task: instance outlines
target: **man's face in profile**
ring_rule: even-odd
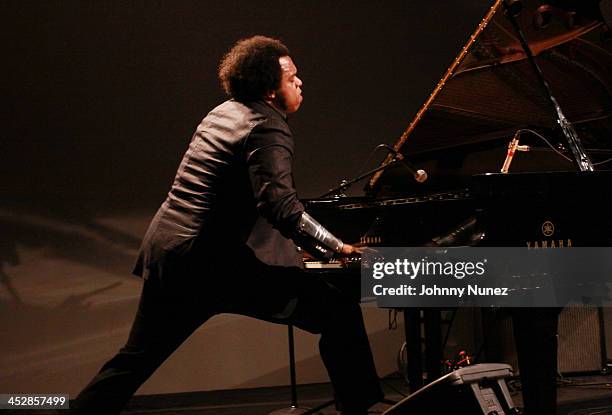
[[[295,113],[299,108],[303,99],[301,92],[302,81],[297,76],[297,68],[289,55],[278,58],[282,73],[282,78],[279,87],[274,93],[274,97],[271,102],[286,113]]]

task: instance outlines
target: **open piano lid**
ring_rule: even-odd
[[[367,190],[372,194],[382,195],[408,191],[425,192],[459,186],[464,178],[478,173],[498,172],[504,159],[508,142],[518,129],[529,128],[543,135],[555,146],[566,144],[557,126],[555,114],[520,44],[518,37],[504,11],[503,0],[496,0],[487,14],[394,147],[428,172],[430,178],[425,185],[419,185],[408,178],[406,170],[399,164],[393,165],[371,179]],[[610,158],[612,122],[612,38],[609,29],[604,23],[598,0],[561,0],[547,1],[525,0],[518,18],[530,47],[565,115],[573,124],[593,163]],[[545,142],[531,134],[521,135],[521,144],[528,144],[543,150],[518,155],[510,171],[574,171],[573,165],[546,147]]]

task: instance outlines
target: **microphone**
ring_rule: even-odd
[[[422,169],[418,169],[411,163],[405,159],[404,155],[397,151],[392,147],[388,145],[384,144],[383,145],[388,151],[392,152],[397,160],[401,161],[414,177],[414,178],[418,183],[422,183],[427,180],[428,176],[426,171]]]
[[[500,172],[506,174],[508,173],[511,164],[516,151],[529,151],[530,147],[526,145],[519,145],[519,137],[521,132],[519,129],[508,145],[508,149],[507,154]]]

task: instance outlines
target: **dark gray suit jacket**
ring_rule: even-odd
[[[261,262],[272,265],[301,266],[301,256],[290,238],[304,209],[297,196],[292,175],[293,139],[285,116],[264,102],[242,103],[230,99],[212,110],[199,125],[180,164],[171,190],[150,224],[142,243],[134,273],[145,278],[164,278],[180,269],[180,263],[216,260],[238,261],[255,256]]]

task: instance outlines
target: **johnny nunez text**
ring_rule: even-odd
[[[508,287],[483,287],[475,284],[464,287],[440,287],[436,285],[430,286],[425,285],[415,286],[403,284],[398,287],[385,287],[382,285],[378,284],[373,286],[373,294],[377,296],[452,296],[463,297],[464,295],[471,296],[508,296]]]

